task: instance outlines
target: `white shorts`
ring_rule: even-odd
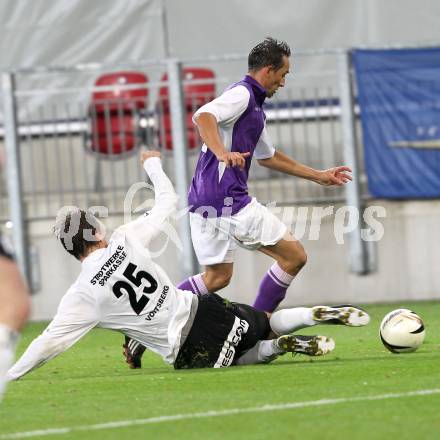
[[[196,213],[190,213],[191,236],[195,252],[201,265],[210,265],[224,263],[232,263],[237,245],[251,250],[257,249],[262,246],[274,245],[284,237],[287,227],[266,207],[253,198],[251,202],[234,215],[227,217],[217,217],[205,218],[201,215]]]

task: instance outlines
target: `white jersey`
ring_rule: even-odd
[[[197,305],[197,298],[192,292],[179,290],[174,286],[163,269],[152,260],[147,247],[150,241],[159,234],[170,215],[175,211],[177,198],[171,183],[162,169],[160,159],[153,157],[144,162],[144,166],[155,187],[155,204],[150,213],[117,229],[110,237],[108,247],[96,250],[83,260],[81,274],[62,299],[56,315],[45,331],[33,341],[21,358],[10,370],[8,374],[10,379],[18,378],[69,348],[94,327],[98,327],[116,330],[138,341],[154,352],[162,356],[167,363],[174,363],[181,344],[182,330],[188,322],[190,327]]]

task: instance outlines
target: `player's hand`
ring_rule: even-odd
[[[318,183],[324,186],[331,186],[335,185],[337,186],[341,186],[348,182],[352,180],[352,176],[348,173],[352,172],[350,168],[346,166],[342,166],[338,167],[334,167],[326,170],[321,171],[318,178]]]
[[[239,167],[240,169],[244,169],[245,165],[245,158],[246,158],[250,156],[250,152],[243,153],[237,152],[226,152],[216,158],[221,162],[224,162],[226,165],[226,167]]]
[[[140,155],[140,160],[142,165],[147,160],[152,157],[156,157],[161,158],[161,153],[158,151],[153,150],[150,150],[146,151],[142,151]]]

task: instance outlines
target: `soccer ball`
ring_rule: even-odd
[[[393,310],[384,317],[380,326],[380,337],[382,342],[387,349],[393,353],[414,352],[423,343],[425,336],[425,329],[422,319],[414,312],[404,308]]]

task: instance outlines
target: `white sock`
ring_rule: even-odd
[[[9,369],[13,364],[15,352],[15,348],[18,336],[16,332],[12,330],[8,327],[0,324],[0,402],[3,395],[6,385],[6,374]]]
[[[274,342],[276,340],[261,340],[253,347],[237,360],[237,365],[244,365],[255,364],[268,363],[279,357],[277,356],[285,351],[280,350]]]
[[[270,325],[272,329],[276,334],[281,335],[291,333],[302,328],[313,326],[317,324],[314,320],[313,321],[311,308],[299,307],[280,310],[273,313],[270,319]]]
[[[269,274],[274,281],[279,283],[280,282],[289,286],[292,282],[295,277],[294,275],[290,275],[290,274],[284,271],[278,263],[279,262],[275,262],[271,267],[269,271]]]

